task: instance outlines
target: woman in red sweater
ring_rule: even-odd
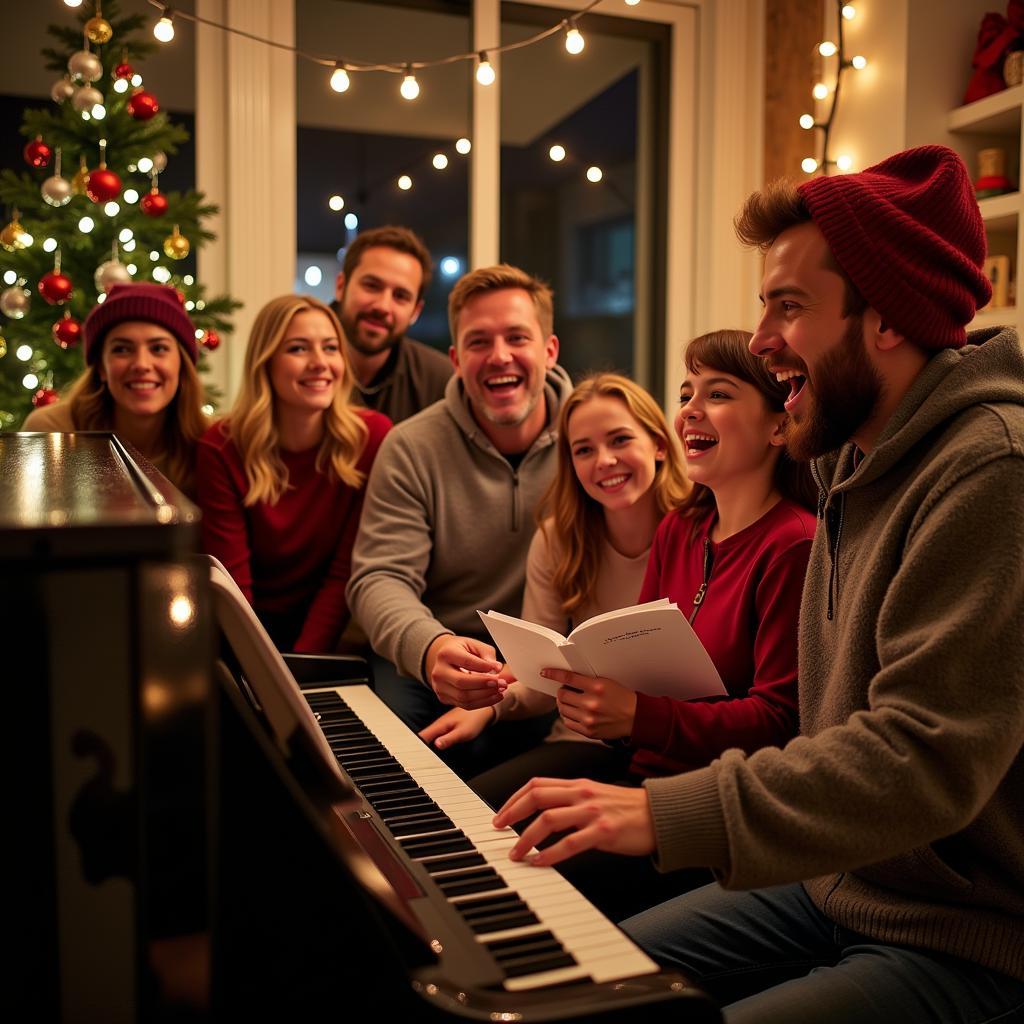
[[[309,296],[286,295],[269,301],[257,315],[249,339],[240,391],[229,416],[209,429],[199,441],[196,472],[199,503],[203,511],[203,548],[222,562],[248,598],[278,648],[309,653],[334,651],[348,618],[345,592],[367,475],[390,421],[380,414],[349,405],[351,379],[343,356],[340,325],[330,308]]]

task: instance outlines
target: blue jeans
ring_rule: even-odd
[[[799,884],[745,892],[729,892],[714,883],[674,899],[623,922],[622,928],[663,965],[678,968],[723,1004],[726,1024],[873,1024],[921,1022],[976,1024],[1009,1024],[1024,1021],[1024,983],[963,960],[927,950],[889,945],[843,929],[822,914]]]

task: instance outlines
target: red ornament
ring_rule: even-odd
[[[201,343],[203,347],[210,351],[214,351],[221,343],[221,338],[214,329],[205,330]]]
[[[34,407],[38,408],[52,404],[58,401],[60,396],[55,389],[48,387],[43,387],[36,391],[32,398],[32,402]]]
[[[159,112],[160,107],[156,96],[140,88],[128,99],[127,108],[130,115],[137,120],[144,121],[149,120]]]
[[[81,342],[82,334],[82,323],[67,314],[66,316],[54,323],[52,327],[52,333],[55,343],[65,350],[76,346]]]
[[[140,202],[140,208],[143,214],[154,218],[163,216],[167,212],[168,204],[167,198],[162,194],[157,191],[153,191],[143,196]]]
[[[27,143],[23,150],[24,159],[32,167],[37,168],[41,168],[45,167],[49,164],[53,154],[51,147],[44,142],[38,135],[35,139]]]
[[[95,170],[89,172],[86,187],[87,194],[92,201],[96,203],[111,201],[120,194],[122,183],[120,177],[115,173],[102,165]]]
[[[55,271],[50,271],[39,280],[38,289],[41,296],[50,304],[62,304],[69,299],[73,291],[73,284],[70,278],[62,273]]]
[[[130,79],[135,73],[131,65],[126,62],[122,62],[115,67],[114,72],[114,79]]]

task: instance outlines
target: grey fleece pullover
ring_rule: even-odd
[[[391,661],[404,676],[422,680],[423,659],[431,642],[441,634],[454,633],[490,641],[476,611],[492,609],[515,615],[520,614],[527,554],[534,530],[534,516],[538,501],[554,474],[557,457],[554,426],[561,403],[573,388],[567,373],[557,366],[547,372],[544,396],[549,424],[536,439],[516,469],[494,447],[474,419],[459,378],[451,377],[443,399],[395,427],[384,440],[371,471],[347,594],[350,608],[378,654]]]
[[[799,642],[800,735],[781,750],[769,747],[748,757],[733,749],[704,770],[648,782],[662,868],[710,864],[729,888],[752,888],[801,880],[822,913],[841,925],[884,942],[934,949],[1024,979],[1024,365],[1016,331],[974,332],[967,347],[933,356],[884,429],[875,448],[858,463],[852,444],[817,462],[823,523],[814,540],[801,608]]]

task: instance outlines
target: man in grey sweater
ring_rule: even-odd
[[[570,833],[535,858],[549,864],[588,846],[629,854],[657,853],[659,868],[711,865],[722,882],[669,901],[624,925],[658,960],[679,966],[721,999],[728,1024],[875,1024],[879,1021],[1007,1021],[1024,1019],[1024,355],[1013,329],[964,330],[991,291],[982,273],[986,235],[967,170],[952,150],[931,146],[901,153],[859,174],[815,178],[797,188],[779,184],[750,197],[736,224],[740,238],[766,251],[762,296],[765,311],[750,346],[781,380],[791,380],[789,451],[813,462],[820,489],[819,518],[799,616],[800,735],[780,750],[728,751],[705,769],[627,789],[576,781],[533,780],[495,818],[501,826],[541,810],[511,853],[517,859],[554,830]]]
[[[572,388],[567,374],[557,365],[558,341],[552,330],[552,295],[547,286],[517,268],[503,265],[471,271],[457,283],[450,294],[451,360],[456,370],[443,399],[395,427],[381,445],[370,477],[348,590],[349,605],[378,655],[374,662],[376,690],[411,729],[422,729],[452,705],[476,709],[499,702],[506,682],[476,611],[481,608],[519,615],[536,505],[554,473],[557,455],[553,432],[560,404]]]

